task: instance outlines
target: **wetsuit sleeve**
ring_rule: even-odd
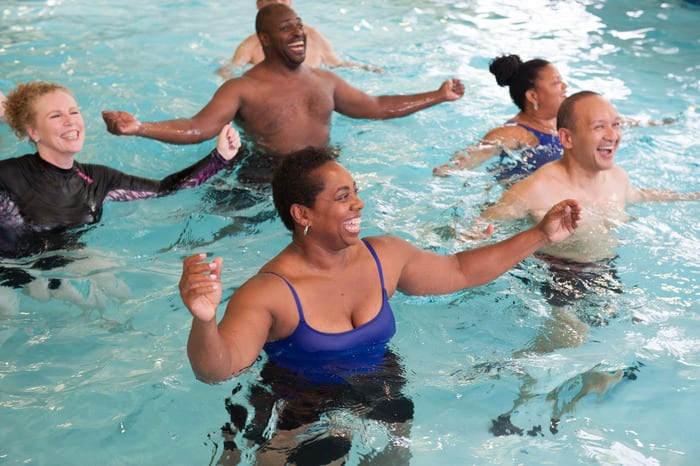
[[[7,193],[7,192],[0,190],[0,227],[5,228],[9,228],[16,227],[24,223],[20,211],[15,203]]]
[[[208,156],[187,168],[159,180],[137,177],[113,170],[113,178],[110,183],[110,187],[104,200],[123,201],[163,196],[179,190],[199,186],[231,163],[223,158],[215,148]]]
[[[24,222],[23,218],[16,204],[10,197],[6,191],[0,190],[0,257],[14,257],[20,249],[19,244],[26,245],[28,241],[21,242],[20,230],[21,230]]]

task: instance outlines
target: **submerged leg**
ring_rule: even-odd
[[[514,358],[521,358],[531,354],[546,354],[561,348],[579,346],[585,341],[585,336],[589,328],[587,324],[582,322],[568,307],[552,307],[552,318],[545,322],[543,330],[526,349],[520,350],[514,354]],[[523,434],[523,429],[512,424],[510,417],[512,413],[531,399],[535,397],[530,389],[538,382],[530,376],[525,374],[525,379],[520,389],[518,397],[514,402],[512,408],[508,411],[499,415],[497,419],[492,420],[492,425],[488,430],[496,436]],[[536,435],[542,431],[539,425],[528,431],[528,435]]]
[[[537,336],[527,348],[516,352],[514,356],[517,358],[531,353],[542,354],[550,353],[558,349],[581,346],[585,341],[589,326],[580,320],[576,314],[568,307],[553,306],[552,309],[552,318],[547,320],[544,324],[542,332]]]
[[[557,426],[560,420],[565,414],[572,413],[575,409],[578,402],[590,393],[595,392],[601,395],[614,386],[623,378],[625,371],[619,370],[612,372],[607,372],[590,370],[572,379],[553,390],[547,395],[547,400],[553,402],[553,406],[550,426],[550,430],[553,434],[558,432]],[[568,401],[561,399],[564,392],[571,390],[576,385],[581,385],[578,389]]]
[[[521,406],[536,396],[531,393],[530,388],[536,384],[536,380],[525,373],[524,376],[525,380],[521,386],[519,392],[518,397],[513,403],[512,408],[508,411],[499,415],[496,419],[493,419],[489,432],[496,436],[515,435],[522,435],[524,430],[512,424],[510,416]]]

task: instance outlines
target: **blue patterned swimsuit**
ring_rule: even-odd
[[[538,146],[526,149],[521,152],[519,158],[514,158],[505,151],[501,152],[499,163],[489,169],[491,170],[499,181],[511,184],[516,181],[525,177],[549,162],[557,160],[562,157],[563,149],[561,143],[557,134],[544,133],[533,128],[517,122],[510,121],[505,125],[519,126],[531,132],[537,136],[538,140]]]

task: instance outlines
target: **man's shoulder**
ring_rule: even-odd
[[[251,50],[259,44],[259,40],[257,34],[254,33],[245,38],[242,42],[238,45],[237,50]]]
[[[627,171],[623,168],[617,165],[615,165],[611,168],[611,172],[614,176],[622,178],[629,178]]]
[[[525,178],[513,185],[509,190],[512,195],[533,205],[561,191],[562,185],[564,182],[564,169],[555,162],[552,162],[543,166]]]
[[[531,189],[538,187],[544,186],[544,187],[558,183],[560,183],[564,177],[566,172],[560,161],[553,161],[542,166],[517,184],[521,184]]]
[[[219,89],[225,92],[240,92],[241,90],[251,86],[255,86],[260,81],[265,80],[265,77],[271,73],[267,72],[258,64],[247,70],[239,76],[227,80],[221,85]]]
[[[630,184],[630,179],[629,175],[626,170],[619,166],[615,165],[609,171],[608,184],[619,187],[621,186],[625,187]]]
[[[259,40],[256,34],[252,34],[242,41],[236,48],[231,62],[235,65],[244,65],[254,62],[257,54],[262,53],[261,50],[259,53],[260,45]]]
[[[307,36],[307,39],[309,35],[317,36],[322,36],[320,32],[315,28],[307,24],[304,24],[304,30]]]

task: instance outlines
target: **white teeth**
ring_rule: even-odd
[[[66,133],[65,133],[61,136],[65,139],[77,139],[78,137],[78,131],[71,131]]]
[[[356,218],[354,219],[348,220],[344,222],[345,228],[351,231],[358,231],[360,227],[361,223],[361,218]]]

